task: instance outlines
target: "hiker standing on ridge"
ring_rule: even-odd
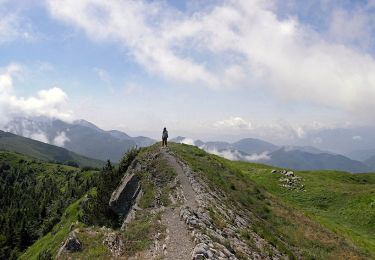
[[[165,126],[162,133],[162,147],[166,146],[167,147],[168,132]]]

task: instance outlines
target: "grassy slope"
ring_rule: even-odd
[[[374,209],[374,195],[371,190],[374,177],[370,175],[357,175],[329,172],[309,172],[297,173],[305,178],[306,193],[296,193],[288,191],[279,186],[278,181],[279,176],[270,173],[271,167],[257,164],[237,162],[232,162],[214,155],[210,155],[195,147],[184,145],[171,144],[170,146],[174,152],[184,160],[213,187],[221,189],[229,196],[228,203],[239,202],[254,213],[255,231],[276,246],[285,253],[296,257],[322,259],[363,259],[370,258],[375,256],[372,246],[374,242],[374,223],[373,219]],[[246,241],[246,229],[242,235]]]
[[[83,156],[77,154],[60,147],[55,146],[44,143],[27,138],[19,136],[6,132],[0,131],[0,150],[11,151],[23,154],[39,159],[47,161],[55,161],[63,163],[69,161],[75,161],[81,166],[101,167],[105,164],[102,161],[93,159]]]
[[[49,251],[53,259],[55,258],[62,244],[67,238],[70,232],[78,227],[80,231],[77,236],[82,245],[84,250],[82,252],[78,252],[71,255],[74,259],[110,259],[111,254],[106,246],[102,244],[103,238],[103,231],[98,227],[89,227],[78,221],[80,213],[81,215],[80,203],[86,196],[74,202],[66,209],[60,222],[54,226],[53,230],[41,238],[28,248],[24,254],[19,259],[32,260],[37,260],[42,252]],[[58,259],[72,259],[65,255],[64,255]],[[95,193],[95,188],[90,191]]]
[[[52,163],[47,162],[40,160],[36,160],[33,158],[26,155],[20,154],[14,152],[8,151],[4,151],[0,150],[0,162],[6,162],[12,165],[20,164],[22,162],[29,167],[33,168],[37,172],[37,179],[41,179],[43,177],[49,176],[53,177],[55,181],[61,185],[61,190],[64,191],[66,185],[65,180],[65,176],[61,174],[56,174],[59,170],[63,172],[67,175],[74,172],[80,171],[81,170],[71,166]],[[86,171],[79,173],[86,179],[90,179],[96,172],[96,170],[89,170],[91,171]]]
[[[105,233],[112,232],[121,236],[124,242],[125,252],[125,256],[131,256],[147,248],[153,242],[154,236],[158,233],[164,233],[163,228],[159,223],[160,214],[151,213],[153,207],[156,202],[156,183],[151,182],[151,175],[156,173],[143,172],[140,176],[144,194],[140,200],[139,204],[143,210],[137,212],[136,218],[130,223],[125,231],[105,229],[96,226],[88,227],[82,223],[76,224],[71,228],[72,224],[77,222],[81,213],[80,204],[83,198],[75,202],[70,206],[66,210],[61,221],[54,227],[52,231],[37,241],[22,255],[21,259],[38,259],[39,254],[48,249],[55,258],[59,249],[70,233],[74,228],[79,228],[78,238],[82,243],[83,251],[61,256],[59,259],[70,259],[69,257],[76,259],[107,259],[111,258],[111,254],[106,246],[102,243]],[[160,158],[158,158],[152,162],[152,167],[158,175],[158,185],[162,186],[160,194],[160,200],[163,205],[168,205],[169,201],[168,195],[170,191],[167,183],[172,181],[175,176],[175,172],[168,166],[166,161]],[[155,152],[158,146],[154,146],[143,149],[137,157],[138,161],[148,157],[150,152]],[[91,192],[95,192],[95,188]]]
[[[78,218],[79,208],[80,199],[69,206],[66,210],[61,220],[53,229],[53,230],[38,240],[30,247],[26,251],[19,259],[25,259],[29,260],[34,259],[38,259],[38,257],[41,252],[49,250],[54,257],[61,246],[61,244],[66,238],[70,232],[70,228],[71,224],[76,222]]]
[[[7,151],[0,151],[0,162],[5,162],[11,165],[23,165],[35,171],[37,182],[36,186],[39,185],[38,181],[44,181],[49,178],[53,179],[54,183],[63,194],[65,194],[67,189],[67,176],[78,172],[82,178],[87,180],[92,179],[97,172],[95,171],[86,171],[82,172],[78,169],[70,166],[50,163],[42,161],[36,160],[25,155]],[[68,232],[71,223],[77,219],[77,212],[78,202],[76,201],[67,208],[60,222],[54,227],[52,231],[35,242],[32,246],[28,248],[23,259],[36,259],[39,253],[46,249],[54,249],[58,248]],[[35,203],[37,204],[41,202],[35,197]],[[54,237],[54,239],[50,238]]]
[[[287,202],[294,207],[301,209],[313,219],[318,221],[333,231],[350,239],[353,243],[363,248],[369,252],[375,257],[375,174],[352,174],[343,172],[331,171],[301,171],[295,172],[297,175],[303,177],[306,190],[306,192],[292,192],[280,186],[278,181],[280,175],[271,173],[269,167],[253,164],[241,162],[230,162],[232,166],[238,168],[252,180],[266,188],[269,192]]]
[[[372,246],[374,242],[374,223],[373,219],[374,209],[374,176],[370,174],[358,175],[326,171],[322,172],[296,172],[304,178],[307,192],[301,193],[290,192],[279,186],[278,181],[279,175],[270,173],[271,167],[258,164],[229,161],[217,156],[210,155],[199,149],[191,146],[170,144],[171,148],[177,155],[190,164],[193,169],[209,182],[212,187],[219,188],[228,195],[228,203],[237,202],[254,212],[254,224],[252,228],[259,234],[290,256],[301,257],[305,259],[369,259],[375,256]],[[76,202],[67,209],[61,222],[55,226],[54,231],[39,240],[23,254],[23,259],[34,259],[45,249],[50,249],[54,256],[61,244],[67,236],[70,230],[70,225],[77,220],[80,202]],[[76,255],[82,257],[97,257],[105,259],[108,253],[101,243],[95,243],[103,238],[85,237],[84,231],[80,238],[84,245],[91,245],[81,253]],[[137,237],[145,235],[144,222],[140,219],[141,223],[135,222],[133,231],[123,235]],[[146,209],[146,204],[152,204],[153,198],[145,194],[141,202]],[[247,241],[247,229],[240,234],[244,240],[251,244],[252,240]]]

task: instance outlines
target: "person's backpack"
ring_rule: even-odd
[[[163,137],[164,138],[168,138],[168,131],[164,131],[163,134],[162,138]]]

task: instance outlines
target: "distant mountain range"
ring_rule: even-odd
[[[55,120],[42,117],[36,118],[17,118],[8,123],[4,126],[4,130],[22,136],[27,137],[66,148],[66,149],[85,156],[101,160],[110,160],[115,162],[119,161],[127,150],[134,146],[143,147],[156,143],[153,139],[141,136],[137,137],[131,137],[125,133],[115,130],[106,131],[87,121],[83,120],[79,120],[69,123],[59,120]]]
[[[220,141],[205,142],[201,140],[194,140],[180,136],[169,140],[179,143],[185,143],[197,146],[204,150],[230,159],[263,163],[275,166],[301,170],[318,170],[331,169],[355,172],[364,172],[375,171],[375,149],[369,149],[373,146],[362,143],[363,138],[371,138],[371,132],[368,127],[362,129],[347,129],[325,130],[315,134],[314,138],[320,138],[319,147],[311,146],[306,140],[301,140],[301,145],[294,145],[280,146],[255,138],[246,138],[232,143]],[[104,130],[86,120],[79,120],[69,123],[58,120],[53,120],[42,117],[36,118],[18,118],[14,119],[3,127],[7,131],[22,136],[59,146],[78,154],[103,161],[109,159],[115,162],[119,161],[127,150],[134,146],[143,147],[155,144],[155,140],[144,136],[132,137],[125,133],[117,130]],[[345,139],[346,144],[338,144],[339,150],[349,151],[349,147],[353,142],[361,144],[352,147],[359,150],[352,150],[350,157],[346,154],[342,155],[331,151],[334,143],[329,137],[339,142]]]
[[[63,163],[70,165],[77,165],[82,167],[84,166],[97,167],[101,168],[104,164],[104,162],[99,160],[92,159],[75,153],[63,148],[41,142],[6,132],[0,130],[0,150],[10,151],[15,152],[29,156],[38,159],[46,161],[56,162]]]
[[[329,129],[316,130],[307,134],[303,137],[295,139],[293,144],[298,146],[305,145],[310,145],[318,148],[318,149],[331,151],[335,153],[342,154],[356,160],[364,160],[375,154],[375,127],[371,126],[363,126],[361,127],[335,128]]]
[[[259,162],[275,166],[298,170],[338,170],[351,172],[356,173],[360,173],[369,172],[374,169],[364,163],[359,161],[353,160],[342,155],[333,154],[325,153],[312,153],[299,150],[298,149],[289,151],[283,148],[279,149],[269,154],[269,160],[259,160]]]
[[[375,170],[375,156],[367,161],[360,161],[351,159],[345,156],[321,150],[312,146],[278,146],[268,142],[259,139],[249,138],[243,139],[233,143],[223,142],[209,142],[195,141],[182,137],[178,137],[172,140],[181,143],[188,141],[187,143],[193,144],[208,152],[222,156],[232,160],[238,160],[256,162],[281,167],[299,170],[339,170],[357,173],[364,172],[369,172]]]

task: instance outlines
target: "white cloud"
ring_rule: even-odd
[[[131,95],[135,93],[138,93],[143,91],[143,86],[137,83],[133,82],[128,82],[125,86],[123,90],[123,93],[126,95]]]
[[[342,8],[338,8],[332,12],[331,16],[331,20],[329,26],[329,36],[333,41],[338,42],[345,44],[351,44],[359,46],[365,49],[369,47],[374,43],[373,36],[373,32],[375,32],[375,28],[374,25],[375,19],[372,11],[368,12],[368,8],[372,8],[364,6],[360,8],[354,8],[350,10],[346,10]]]
[[[59,133],[57,133],[57,134],[53,140],[52,144],[62,147],[64,147],[65,143],[70,141],[71,140],[67,137],[65,132],[63,131]]]
[[[119,42],[126,45],[135,59],[148,70],[162,75],[170,79],[186,81],[186,82],[203,81],[212,85],[217,83],[215,77],[208,72],[204,65],[196,63],[190,58],[186,58],[176,55],[172,48],[172,39],[168,39],[162,36],[166,32],[164,27],[164,21],[156,21],[162,17],[170,17],[169,10],[155,3],[148,3],[144,1],[90,1],[84,0],[79,2],[71,0],[60,1],[50,0],[47,3],[52,16],[81,28],[93,39],[99,41],[112,41]],[[160,28],[155,28],[151,24],[159,24]],[[166,23],[170,23],[167,19]]]
[[[181,140],[180,143],[185,144],[191,145],[195,145],[195,141],[193,139],[189,138],[185,138]]]
[[[11,64],[4,68],[0,69],[0,115],[3,122],[10,118],[8,117],[21,116],[44,116],[61,119],[67,121],[72,120],[72,112],[66,109],[68,97],[66,93],[62,89],[55,87],[45,90],[41,90],[37,92],[36,96],[24,97],[17,96],[14,91],[13,80],[16,75],[22,71],[22,67],[16,64]]]
[[[305,135],[306,134],[304,129],[301,127],[297,127],[295,130],[298,138],[303,138]]]
[[[219,151],[216,149],[208,149],[204,151],[206,151],[206,152],[220,156],[225,158],[229,160],[239,160],[237,155],[233,152],[229,150],[225,150]]]
[[[209,149],[205,149],[206,152],[220,156],[225,158],[229,160],[240,161],[250,161],[254,162],[259,161],[265,161],[270,159],[269,153],[265,152],[257,154],[255,153],[250,155],[246,155],[241,153],[237,150],[223,149],[225,150]]]
[[[248,156],[245,156],[246,160],[251,161],[258,161],[263,160],[261,161],[269,160],[271,159],[269,155],[269,152],[264,152],[262,153],[258,153],[260,154],[255,153]]]
[[[7,1],[2,1],[5,3],[0,3],[0,40],[0,44],[7,43],[11,42],[18,39],[29,41],[35,40],[35,33],[33,32],[31,24],[25,21],[15,12],[11,12],[2,6],[1,5],[5,5]]]
[[[358,135],[354,136],[351,138],[355,141],[362,141],[362,137]]]
[[[279,18],[273,11],[272,1],[242,0],[225,1],[219,5],[190,14],[180,12],[160,2],[139,1],[69,0],[47,0],[50,14],[55,18],[82,29],[93,40],[116,42],[126,47],[135,60],[149,71],[170,79],[188,83],[199,83],[216,88],[231,85],[254,85],[267,87],[278,97],[306,102],[352,112],[365,111],[374,108],[375,88],[375,61],[373,57],[343,44],[327,41],[325,37],[299,21],[295,17]],[[359,27],[365,22],[358,21]],[[201,56],[208,57],[202,61]]]
[[[48,138],[46,134],[42,132],[37,132],[35,133],[31,133],[29,136],[25,135],[24,136],[24,137],[28,137],[34,140],[41,141],[39,142],[49,143],[49,142]]]
[[[247,122],[247,121],[240,117],[229,117],[231,118],[220,121],[214,123],[214,126],[218,128],[222,128],[239,129],[252,129],[252,125],[251,122]]]

